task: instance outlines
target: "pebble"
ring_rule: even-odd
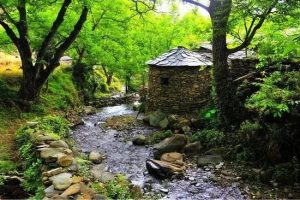
[[[158,190],[160,190],[160,191],[167,194],[169,191],[168,189],[162,188]]]

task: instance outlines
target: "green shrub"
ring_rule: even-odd
[[[166,138],[171,137],[173,134],[174,133],[170,130],[166,130],[168,131],[159,131],[155,132],[148,137],[147,140],[149,144],[154,144],[158,143]]]
[[[56,116],[51,115],[44,117],[39,121],[38,128],[36,129],[48,132],[52,132],[64,138],[68,137],[69,135],[70,130],[69,127],[68,122],[66,119],[59,116]]]
[[[100,194],[106,195],[105,196],[109,199],[132,199],[132,195],[130,189],[130,183],[124,175],[119,174],[119,175],[116,176],[114,180],[112,180],[107,183],[93,183],[92,186],[93,190]]]
[[[300,102],[300,72],[285,72],[287,73],[274,72],[271,76],[264,79],[262,83],[257,84],[261,89],[253,95],[248,99],[246,103],[246,107],[251,110],[257,111],[261,115],[271,115],[274,117],[278,118],[282,117],[286,113],[290,113]]]
[[[205,129],[201,131],[199,131],[197,132],[192,135],[190,139],[192,141],[190,142],[200,141],[201,143],[202,144],[206,146],[213,146],[222,145],[224,141],[225,136],[223,132],[213,129]]]
[[[218,127],[220,126],[220,122],[218,117],[219,115],[219,111],[218,109],[213,107],[208,107],[210,108],[205,108],[201,110],[200,109],[199,116],[200,120],[205,123],[205,127],[214,128]]]

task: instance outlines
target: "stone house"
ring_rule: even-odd
[[[166,113],[191,113],[198,110],[208,102],[209,100],[211,89],[211,77],[212,55],[211,46],[205,45],[194,51],[191,51],[183,47],[178,47],[171,50],[154,59],[147,62],[149,69],[148,96],[146,106],[146,111],[151,111],[160,110]],[[238,52],[234,55],[230,55],[229,63],[237,63],[237,65],[245,65],[240,62],[235,60],[243,60],[246,54],[242,52]],[[238,70],[239,67],[231,67]]]

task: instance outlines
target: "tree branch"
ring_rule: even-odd
[[[261,27],[270,13],[271,13],[273,8],[275,7],[278,2],[278,0],[274,0],[272,3],[259,18],[260,18],[257,24],[254,27],[254,24],[258,16],[254,17],[249,28],[244,41],[242,44],[234,48],[230,49],[228,49],[230,54],[234,53],[243,49],[250,45],[250,44],[254,37],[256,33]]]
[[[50,74],[55,68],[55,67],[59,66],[59,60],[63,55],[64,53],[70,46],[74,41],[80,32],[87,18],[88,11],[88,7],[86,6],[84,6],[80,17],[75,25],[73,30],[70,34],[61,45],[57,48],[53,57],[51,60],[49,65],[46,70]]]
[[[57,32],[58,29],[64,20],[64,17],[66,13],[68,7],[71,3],[71,0],[64,0],[64,2],[57,16],[57,17],[53,23],[53,24],[48,34],[45,38],[39,50],[37,55],[37,59],[36,63],[40,64],[44,58],[47,48],[50,44],[54,36]]]
[[[9,13],[1,3],[0,6],[0,7],[8,20],[10,22],[16,26],[17,24],[17,22],[13,19]]]
[[[19,47],[19,39],[16,35],[14,31],[10,28],[8,24],[1,20],[0,19],[0,24],[4,29],[7,35],[11,40],[18,49]]]
[[[186,2],[200,7],[204,9],[209,12],[209,7],[204,5],[204,4],[201,3],[193,0],[183,0],[181,1]]]

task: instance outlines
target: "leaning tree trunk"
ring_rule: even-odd
[[[213,61],[214,77],[216,93],[216,98],[220,113],[223,126],[227,128],[227,129],[234,125],[238,125],[242,119],[241,110],[241,106],[237,98],[235,93],[235,89],[229,68],[228,63],[228,58],[229,52],[227,48],[226,40],[227,24],[229,16],[231,9],[231,0],[225,0],[221,1],[213,0],[211,2],[211,11],[210,11],[213,29]]]

